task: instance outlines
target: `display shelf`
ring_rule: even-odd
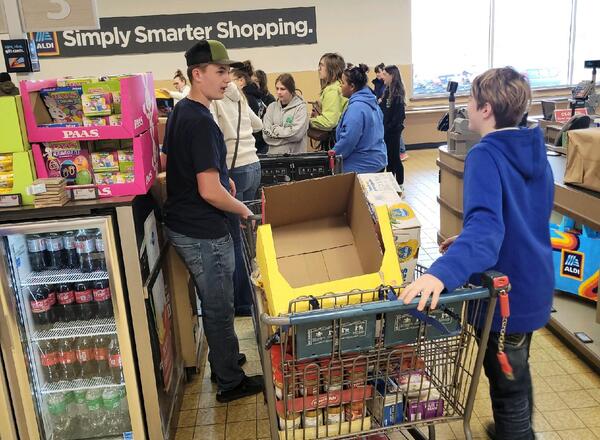
[[[106,318],[104,319],[94,319],[86,321],[74,321],[57,323],[50,329],[37,331],[32,334],[31,341],[48,340],[60,339],[76,337],[103,335],[109,335],[116,334],[116,326],[114,318]]]
[[[105,271],[98,271],[87,273],[83,273],[76,269],[64,269],[60,270],[52,270],[40,272],[32,272],[21,284],[22,287],[32,286],[46,284],[69,283],[103,280],[104,279],[108,279],[108,273]]]
[[[45,384],[41,391],[42,394],[47,394],[61,392],[66,392],[102,388],[117,387],[121,387],[125,385],[125,383],[121,383],[117,384],[113,383],[110,377],[97,377],[90,379],[83,379],[71,381],[62,381],[54,383]]]

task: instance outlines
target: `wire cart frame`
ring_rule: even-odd
[[[500,273],[487,273],[482,276],[485,287],[468,287],[441,295],[437,310],[416,311],[419,298],[406,305],[398,299],[401,286],[381,286],[373,290],[332,293],[317,297],[303,297],[290,301],[287,315],[271,316],[267,313],[266,299],[254,275],[253,280],[254,303],[253,318],[265,384],[265,398],[268,409],[271,438],[282,440],[365,438],[372,434],[382,434],[403,429],[416,439],[435,439],[435,424],[462,421],[465,439],[472,439],[470,422],[498,294],[509,290],[508,279]],[[248,274],[256,274],[254,224],[247,224],[243,233]],[[252,220],[260,221],[261,201],[245,202],[256,215]],[[425,274],[426,268],[417,265],[415,277]],[[335,306],[327,308],[322,307],[324,301]]]

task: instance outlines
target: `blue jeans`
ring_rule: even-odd
[[[257,162],[235,168],[229,171],[229,175],[236,185],[236,198],[241,201],[255,200],[257,196],[257,191],[260,184],[261,176],[261,169],[260,162]]]
[[[250,316],[253,303],[252,290],[250,278],[247,270],[243,252],[243,247],[239,216],[232,214],[227,214],[230,233],[233,240],[235,259],[235,268],[233,276],[234,303],[235,313],[238,316]]]
[[[402,154],[406,152],[406,146],[403,139],[402,134],[400,137],[400,143],[399,150],[400,154]]]
[[[234,328],[234,306],[233,283],[234,261],[233,241],[230,235],[215,239],[197,239],[180,234],[165,228],[170,242],[183,260],[195,283],[198,295],[201,301],[203,325],[209,348],[208,359],[210,363],[212,372],[216,373],[219,390],[230,390],[239,385],[244,377],[244,372],[238,364],[239,344]]]
[[[508,380],[502,372],[497,358],[499,334],[491,331],[484,360],[484,368],[490,384],[490,393],[495,424],[496,438],[506,440],[534,440],[534,435],[532,425],[533,399],[532,389],[532,381],[528,362],[532,333],[519,333],[506,336],[504,350],[508,357],[513,370],[514,380]]]

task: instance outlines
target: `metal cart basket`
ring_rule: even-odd
[[[260,283],[254,282],[254,321],[265,382],[265,396],[268,407],[271,438],[288,440],[336,438],[366,438],[367,435],[402,430],[416,438],[435,439],[435,424],[444,422],[463,421],[465,438],[471,439],[470,420],[498,294],[506,294],[509,288],[508,279],[497,272],[483,275],[484,287],[464,288],[442,295],[436,310],[416,311],[418,299],[407,305],[397,299],[400,286],[381,286],[374,290],[333,293],[322,296],[298,298],[290,302],[287,315],[269,316]],[[245,235],[248,271],[252,273],[255,268],[255,229],[247,225]],[[252,202],[247,205],[256,213],[260,212],[260,202]],[[416,276],[422,275],[426,269],[417,265]],[[335,307],[322,308],[325,299]]]

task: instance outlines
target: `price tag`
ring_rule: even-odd
[[[98,198],[98,192],[96,186],[73,186],[69,188],[72,193],[72,200],[93,200]]]
[[[28,195],[34,195],[41,194],[47,192],[47,190],[46,185],[42,183],[37,183],[39,184],[30,185],[26,190]]]
[[[20,12],[22,25],[25,32],[57,31],[70,30],[100,29],[96,0],[20,0]]]
[[[0,208],[16,207],[21,206],[22,202],[21,194],[7,194],[5,195],[0,195]]]
[[[571,117],[571,109],[558,109],[554,110],[554,120],[557,122],[562,123],[566,123]],[[587,115],[588,113],[586,108],[576,108],[575,110],[575,114]]]

